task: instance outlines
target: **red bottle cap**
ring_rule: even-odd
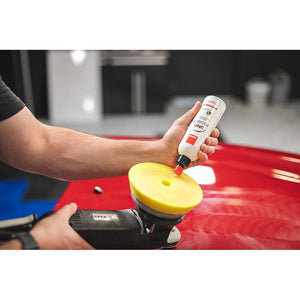
[[[177,165],[174,169],[174,173],[178,176],[180,176],[182,174],[183,170],[183,168],[179,165]]]

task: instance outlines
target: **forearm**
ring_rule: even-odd
[[[28,109],[24,109],[9,119],[2,122],[0,129],[0,137],[5,143],[0,144],[0,158],[5,162],[19,169],[33,173],[37,173],[56,178],[67,180],[75,180],[114,176],[126,174],[131,166],[137,163],[145,161],[163,162],[163,144],[159,141],[150,141],[118,140],[106,139],[99,137],[64,128],[44,125],[36,120]]]
[[[67,180],[77,180],[126,175],[130,167],[137,163],[146,161],[161,162],[166,158],[161,157],[165,151],[162,151],[163,146],[160,141],[113,140],[86,134],[64,128],[47,126],[46,131],[46,145],[45,149],[46,153],[41,155],[42,157],[38,172],[52,177]]]

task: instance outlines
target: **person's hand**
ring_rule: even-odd
[[[40,249],[85,249],[89,250],[94,249],[83,239],[72,228],[69,224],[69,220],[71,216],[77,211],[77,206],[74,202],[70,204],[66,205],[52,215],[43,219],[36,224],[31,231],[32,236],[33,236],[39,245]]]
[[[178,154],[178,146],[186,131],[189,125],[195,116],[201,108],[201,103],[197,101],[193,108],[188,111],[182,116],[175,121],[160,141],[163,145],[162,156],[163,163],[171,167],[175,167]],[[198,153],[198,159],[192,162],[189,167],[195,166],[203,163],[208,160],[208,155],[215,152],[215,148],[218,143],[219,131],[216,127],[212,132],[210,137],[207,137],[204,144],[202,144]]]

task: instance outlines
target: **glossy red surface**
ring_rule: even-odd
[[[177,226],[181,230],[182,237],[175,249],[300,249],[300,156],[285,153],[225,144],[220,144],[205,166],[212,168],[215,175],[215,182],[211,184],[200,184],[204,194],[202,202],[186,215],[182,223]],[[79,208],[86,209],[119,209],[134,208],[134,204],[131,199],[129,185],[127,176],[111,178],[76,182],[71,183],[55,208],[55,210],[70,202],[76,202]],[[100,186],[103,190],[103,194],[94,194],[94,186]],[[196,172],[202,172],[202,168],[198,168]]]

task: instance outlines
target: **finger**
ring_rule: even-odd
[[[77,204],[75,203],[71,203],[64,206],[64,207],[57,211],[57,214],[63,219],[67,221],[69,221],[70,217],[76,212],[77,208]]]
[[[182,126],[188,127],[191,122],[200,109],[201,108],[201,104],[198,100],[193,107],[182,116],[176,121]]]
[[[213,146],[209,146],[205,144],[202,144],[200,148],[203,153],[209,154],[213,154],[215,151],[215,147]]]
[[[201,151],[199,151],[197,155],[198,155],[198,160],[199,158],[200,163],[203,163],[207,161],[208,159],[208,158],[207,154]]]
[[[219,134],[219,130],[216,128],[214,128],[211,133],[211,137],[216,138],[218,138],[220,133]]]
[[[207,137],[205,140],[205,144],[209,146],[217,146],[218,142],[218,139],[216,138],[211,137]]]

